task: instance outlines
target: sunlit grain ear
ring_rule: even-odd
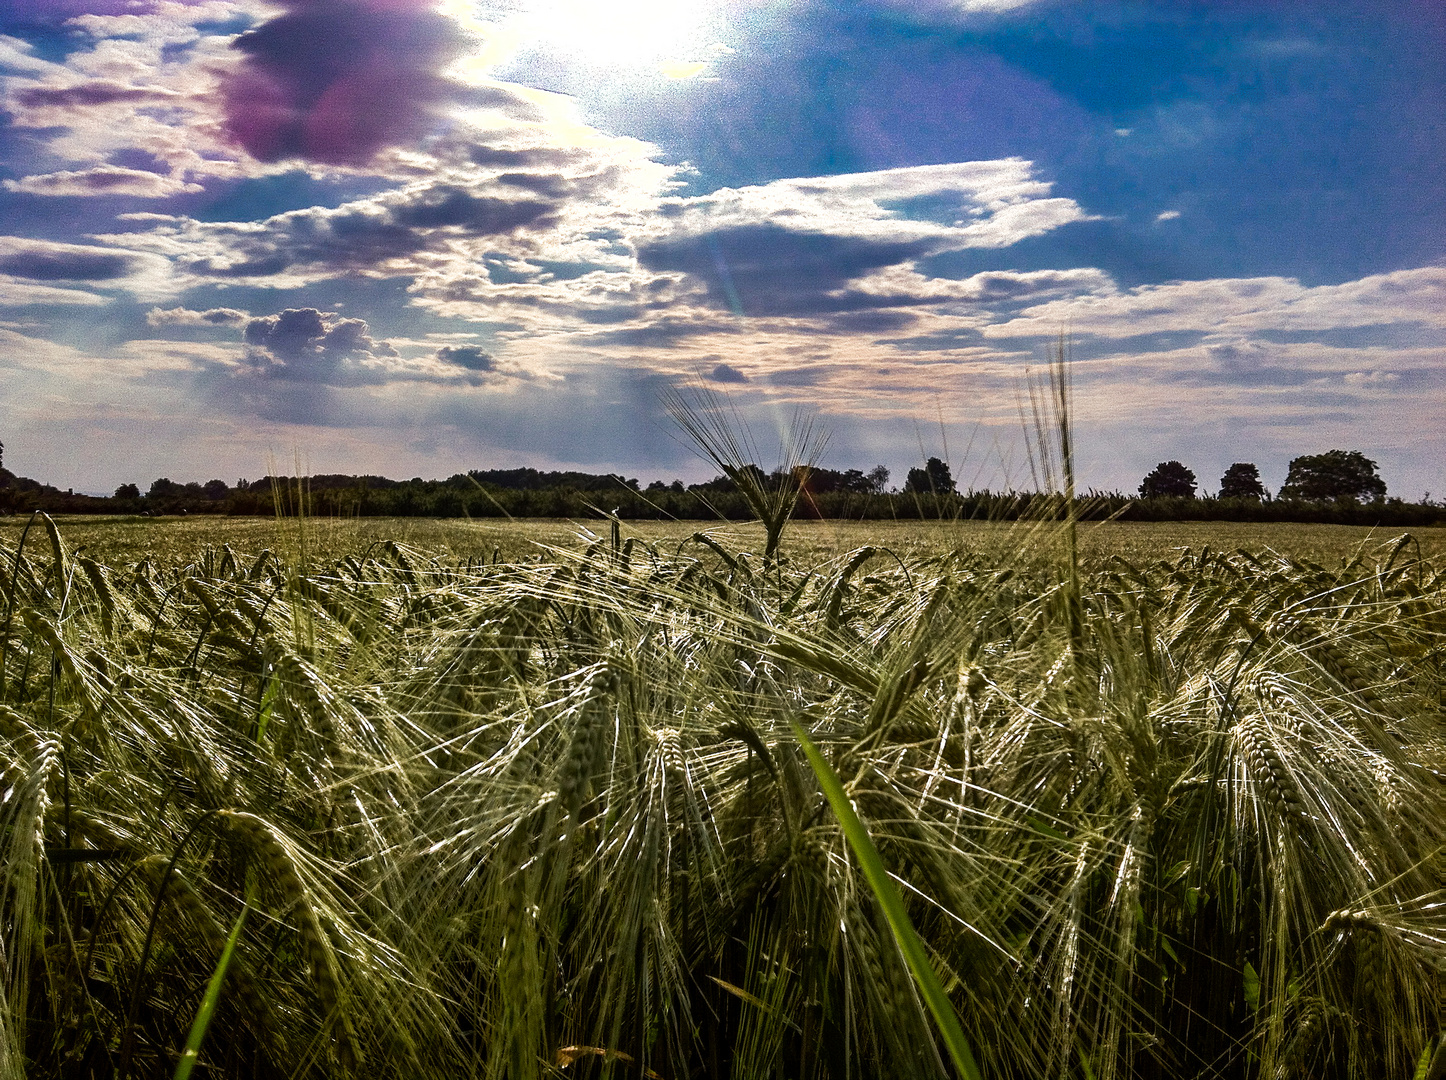
[[[664,405],[676,426],[695,450],[734,483],[765,530],[764,567],[775,561],[782,535],[810,473],[826,448],[828,437],[812,415],[796,411],[779,433],[778,465],[770,476],[761,472],[759,451],[748,425],[733,402],[707,387],[699,376],[683,391],[669,387],[664,394]]]

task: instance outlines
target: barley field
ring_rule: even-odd
[[[189,517],[107,517],[92,515],[56,518],[70,546],[89,557],[120,564],[149,559],[182,566],[225,544],[249,553],[269,549],[295,560],[330,562],[391,539],[443,560],[523,561],[544,556],[549,548],[569,549],[610,532],[609,520],[502,519]],[[1087,564],[1098,564],[1117,556],[1136,563],[1175,559],[1187,550],[1247,551],[1336,565],[1384,550],[1407,532],[1330,524],[1199,522],[1083,522],[1079,524],[1080,554]],[[1005,557],[1021,533],[1010,523],[982,521],[798,521],[791,521],[783,538],[783,557],[811,565],[866,546],[884,547],[906,558],[935,556],[958,549]],[[622,521],[623,535],[673,551],[701,531],[740,551],[762,551],[765,529],[758,523],[679,521]],[[1446,527],[1412,530],[1412,553],[1436,560],[1446,555]],[[29,519],[0,516],[0,543],[14,548]]]
[[[0,1077],[735,1078],[1012,1077],[1438,1078],[1446,953],[1446,570],[1439,539],[1327,527],[1145,526],[977,525],[791,523],[771,558],[760,527],[547,522],[41,521],[0,523],[0,768]]]

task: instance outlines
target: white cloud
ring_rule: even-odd
[[[785,179],[738,189],[725,188],[703,196],[663,200],[660,217],[647,228],[659,236],[700,235],[732,228],[770,224],[789,231],[890,241],[928,241],[937,250],[1005,246],[1071,222],[1091,219],[1073,200],[1048,197],[1052,185],[1035,177],[1031,161],[1008,159],[910,167],[825,177]],[[929,216],[909,216],[909,204],[930,201]]]
[[[32,44],[21,39],[6,35],[0,35],[0,71],[25,72],[33,75],[64,71],[63,66],[52,63],[34,55],[34,48]]]
[[[1346,384],[1359,387],[1386,386],[1399,381],[1400,377],[1398,373],[1379,370],[1357,371],[1349,372],[1343,376],[1343,380]]]
[[[82,14],[67,20],[67,25],[99,39],[126,38],[161,41],[170,44],[194,41],[200,36],[195,24],[223,22],[234,18],[238,13],[257,10],[256,5],[238,3],[233,0],[152,0],[146,7],[146,14]]]
[[[920,274],[912,265],[887,268],[850,281],[837,295],[857,294],[897,298],[903,302],[952,300],[985,305],[1016,304],[1059,294],[1074,294],[1112,288],[1112,279],[1102,271],[1092,268],[1032,271],[988,271],[960,279],[929,277]]]
[[[84,17],[112,28],[122,25],[136,37],[100,39],[68,55],[64,65],[35,64],[4,80],[4,106],[14,126],[35,131],[35,139],[52,158],[78,166],[20,180],[16,189],[38,194],[164,196],[197,189],[190,185],[207,178],[258,175],[276,169],[249,162],[228,143],[216,115],[216,91],[221,74],[235,62],[228,48],[231,35],[200,35],[192,25],[177,21],[183,16],[195,22],[221,14],[224,6],[168,4],[166,12],[146,16]],[[138,151],[150,156],[164,171],[150,179],[112,161],[116,155]],[[224,10],[234,15],[237,7],[225,4]],[[9,57],[0,48],[0,63]]]
[[[1255,38],[1245,41],[1241,50],[1271,59],[1322,56],[1329,54],[1329,47],[1322,42],[1307,38],[1297,37],[1293,38]]]
[[[179,307],[168,309],[151,308],[147,315],[147,323],[151,326],[237,327],[248,321],[251,317],[247,311],[230,308],[213,308],[202,311]]]
[[[101,306],[111,302],[112,298],[83,290],[37,285],[31,282],[21,281],[6,275],[0,275],[0,306],[53,305]]]
[[[182,193],[195,193],[204,190],[202,186],[179,178],[141,170],[110,166],[98,166],[93,168],[27,176],[17,180],[4,180],[3,185],[6,190],[44,196],[128,196],[150,198],[160,198]]]
[[[1213,279],[1142,286],[1125,291],[1107,290],[1030,307],[1013,319],[987,327],[985,335],[999,337],[1054,333],[1065,326],[1076,332],[1121,337],[1157,332],[1195,330],[1218,334],[1260,331],[1319,331],[1414,321],[1437,327],[1446,327],[1446,267],[1429,266],[1367,277],[1337,285],[1308,287],[1291,278]]]
[[[1010,12],[1030,6],[1038,0],[948,0],[948,6],[960,11],[971,14],[980,13],[997,14]]]
[[[104,242],[147,250],[172,262],[177,288],[211,282],[238,282],[286,289],[341,276],[410,277],[418,304],[453,307],[453,313],[498,315],[495,305],[608,304],[641,281],[626,237],[637,234],[675,183],[676,168],[656,161],[657,149],[637,139],[609,136],[581,122],[571,99],[524,88],[489,83],[483,105],[460,117],[449,135],[422,152],[399,156],[409,177],[397,187],[332,208],[310,207],[256,221],[206,222],[159,214],[122,214],[137,231],[100,236]],[[561,283],[548,264],[565,263],[592,268]]]
[[[886,0],[889,6],[905,10],[922,16],[969,17],[1008,15],[1036,5],[1041,0]]]
[[[1158,214],[1155,219],[1158,222],[1173,220],[1181,217],[1181,212],[1177,210],[1168,210]]]

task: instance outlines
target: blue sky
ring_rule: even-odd
[[[1254,461],[1275,488],[1292,456],[1342,447],[1374,457],[1394,495],[1446,494],[1446,13],[1430,3],[1066,3],[1047,0],[616,0],[194,0],[0,0],[0,397],[7,468],[64,486],[104,492],[120,483],[258,476],[272,467],[425,476],[523,464],[665,477],[707,474],[668,430],[661,391],[700,376],[739,405],[760,439],[800,408],[818,413],[833,435],[826,464],[902,471],[925,454],[947,454],[966,486],[1027,485],[1018,406],[1022,376],[1063,332],[1071,341],[1083,483],[1130,490],[1156,461],[1183,459],[1209,490],[1232,461]]]

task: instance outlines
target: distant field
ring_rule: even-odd
[[[294,557],[302,553],[323,562],[362,551],[376,541],[395,540],[442,558],[517,561],[536,556],[544,546],[575,547],[586,535],[607,536],[607,521],[391,518],[278,520],[262,518],[148,518],[83,516],[57,519],[68,545],[115,565],[152,557],[170,564],[192,560],[207,548],[228,544],[241,553],[269,549]],[[1116,555],[1136,563],[1171,558],[1187,548],[1269,550],[1332,565],[1395,540],[1408,530],[1318,524],[1202,522],[1111,522],[1081,524],[1082,556],[1094,562]],[[789,559],[808,565],[869,544],[890,548],[901,556],[917,558],[950,550],[994,550],[1004,558],[1024,544],[1038,545],[1045,536],[1017,523],[841,522],[792,522],[783,545]],[[762,530],[754,524],[638,521],[622,523],[623,534],[673,550],[702,530],[737,550],[761,546]],[[1425,528],[1412,531],[1427,559],[1446,553],[1446,528]],[[27,519],[19,516],[0,520],[0,541],[12,548]],[[30,542],[45,543],[43,533],[32,531]]]

